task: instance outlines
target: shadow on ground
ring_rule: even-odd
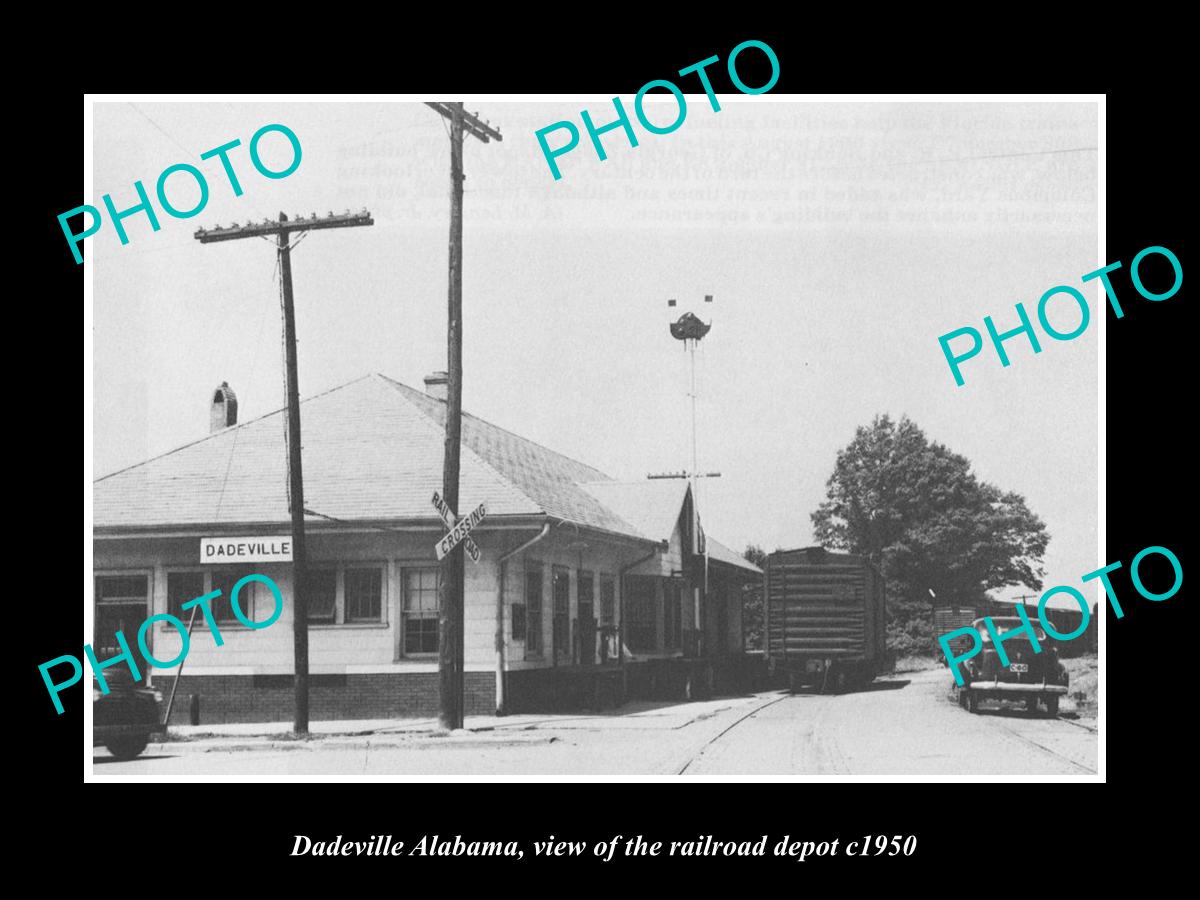
[[[828,696],[859,694],[899,690],[911,684],[911,680],[905,679],[876,681],[864,687],[853,689],[845,689],[839,692],[832,691],[826,692]],[[797,695],[818,695],[822,693],[818,687],[810,687],[808,688],[800,688],[791,693]],[[781,693],[787,693],[786,689]]]
[[[102,765],[119,764],[123,762],[135,762],[155,760],[171,759],[176,758],[170,754],[142,754],[132,760],[119,760],[111,756],[95,756],[93,759],[93,765]]]
[[[1026,709],[1013,706],[1006,706],[1002,707],[993,705],[985,706],[981,704],[978,711],[978,715],[991,715],[1006,718],[1029,719],[1041,719],[1058,718],[1049,716],[1044,710],[1040,709],[1031,711]]]

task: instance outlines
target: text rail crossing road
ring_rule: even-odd
[[[475,528],[486,514],[486,505],[482,503],[460,523],[438,492],[434,491],[432,499],[433,506],[450,532],[441,539],[436,546],[437,558],[441,561],[461,540],[468,555],[474,563],[479,563],[481,554],[477,546],[469,536],[469,532]]]

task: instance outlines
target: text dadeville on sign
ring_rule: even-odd
[[[202,538],[200,547],[201,563],[260,562],[290,562],[293,558],[291,546],[291,538],[287,536],[263,537]]]

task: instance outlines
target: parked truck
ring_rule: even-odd
[[[884,583],[879,571],[863,556],[833,552],[818,546],[769,554],[765,572],[766,657],[770,673],[786,678],[792,690],[805,685],[831,691],[862,688],[891,666],[885,638],[886,601]]]

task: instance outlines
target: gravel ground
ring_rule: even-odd
[[[930,671],[945,667],[938,660],[927,656],[904,656],[896,660],[894,670],[896,674],[923,671]]]
[[[1074,658],[1062,659],[1061,661],[1068,671],[1070,678],[1068,698],[1073,701],[1076,709],[1081,717],[1095,719],[1097,715],[1098,693],[1098,659],[1096,654]]]

